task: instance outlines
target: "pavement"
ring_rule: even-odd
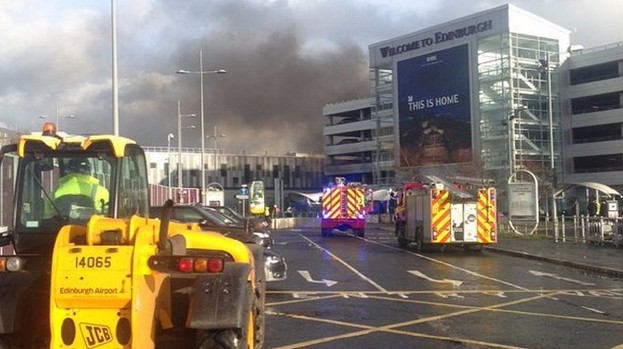
[[[486,251],[546,262],[581,269],[593,273],[616,278],[623,278],[623,249],[617,248],[612,244],[599,245],[580,242],[565,242],[559,241],[555,242],[553,238],[540,235],[533,235],[523,236],[506,233],[497,237],[499,243],[485,246]],[[393,226],[379,223],[372,225],[383,230],[393,231]]]
[[[579,242],[556,242],[552,239],[540,236],[522,236],[504,235],[499,237],[498,243],[494,245],[487,245],[485,250],[504,254],[562,265],[585,270],[589,272],[617,278],[623,278],[623,249],[617,248],[612,244],[598,245]]]

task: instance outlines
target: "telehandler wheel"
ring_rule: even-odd
[[[252,340],[254,347],[248,347],[249,333],[257,328],[258,324],[258,320],[256,317],[256,306],[255,299],[258,296],[253,293],[253,299],[249,299],[248,303],[250,306],[248,314],[248,319],[246,323],[242,324],[241,328],[218,330],[210,330],[198,332],[197,337],[197,344],[196,349],[254,349],[258,347],[254,346],[258,339],[254,334],[253,340]],[[262,346],[263,344],[263,336],[264,330],[262,325]],[[261,319],[263,325],[264,320],[263,311]]]
[[[203,332],[200,338],[198,338],[198,342],[197,349],[247,349],[247,334],[248,330],[245,325],[244,329],[211,330]]]
[[[262,293],[256,292],[255,294],[253,308],[254,337],[254,349],[263,349],[264,345],[265,337],[265,293],[262,289]]]

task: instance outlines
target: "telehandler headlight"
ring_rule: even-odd
[[[0,272],[16,272],[22,270],[23,266],[23,260],[20,258],[16,256],[12,256],[10,257],[0,257]]]

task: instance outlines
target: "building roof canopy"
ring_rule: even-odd
[[[595,182],[569,182],[559,185],[556,195],[560,194],[560,193],[573,187],[583,187],[595,190],[605,194],[609,196],[615,196],[613,195],[623,196],[618,191],[604,184],[599,183]]]

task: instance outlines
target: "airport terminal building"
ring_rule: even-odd
[[[534,173],[542,183],[562,182],[567,177],[575,181],[594,180],[622,189],[623,181],[623,45],[584,51],[579,45],[570,45],[570,31],[513,5],[508,4],[406,35],[369,45],[371,98],[328,105],[324,107],[327,164],[326,175],[341,175],[380,185],[400,183],[433,174],[457,181],[506,183],[511,174],[523,169]]]

